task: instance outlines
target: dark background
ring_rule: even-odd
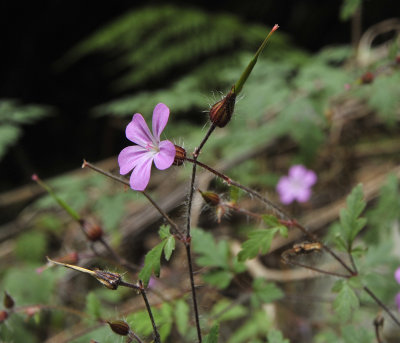
[[[118,154],[121,147],[110,145],[104,139],[108,122],[107,118],[93,118],[88,111],[95,106],[119,95],[110,92],[108,86],[110,79],[101,70],[103,56],[98,55],[86,58],[64,70],[57,70],[55,63],[73,46],[95,30],[132,8],[166,3],[154,1],[109,1],[105,2],[48,0],[50,1],[3,1],[0,5],[1,44],[0,65],[0,98],[14,98],[26,103],[48,104],[54,107],[56,112],[53,116],[26,127],[23,135],[16,146],[12,147],[0,163],[0,192],[28,183],[33,172],[39,173],[44,178],[79,167],[83,157],[94,161]],[[323,46],[350,42],[350,22],[340,22],[339,13],[342,1],[217,1],[212,3],[180,1],[168,2],[172,4],[202,8],[209,13],[230,12],[249,22],[271,25],[278,23],[283,31],[291,36],[293,44],[312,52],[317,51]],[[363,30],[382,20],[393,17],[400,12],[400,2],[370,0],[363,3]]]

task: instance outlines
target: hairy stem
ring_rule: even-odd
[[[191,256],[191,252],[190,243],[186,243],[186,252],[188,263],[189,273],[191,288],[193,303],[193,307],[195,318],[197,333],[198,338],[198,342],[201,343],[202,341],[201,331],[199,317],[199,313],[198,309],[196,293],[195,288],[194,277],[192,261]]]
[[[123,281],[121,281],[119,285],[134,289],[134,290],[139,291],[143,299],[152,325],[156,343],[161,343],[161,341],[157,326],[156,326],[153,314],[148,300],[147,295],[142,282],[143,281],[139,280],[139,286]]]

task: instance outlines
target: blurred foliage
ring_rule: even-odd
[[[23,132],[23,126],[31,124],[51,114],[54,110],[48,106],[40,105],[24,105],[14,99],[0,99],[0,161],[11,146],[15,145],[18,140],[21,136]]]

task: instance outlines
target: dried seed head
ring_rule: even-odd
[[[115,333],[122,336],[127,336],[131,331],[129,325],[124,321],[120,320],[116,320],[114,321],[109,321],[107,322],[114,333]]]
[[[209,113],[210,121],[215,125],[222,128],[229,122],[232,116],[234,109],[236,98],[236,94],[234,91],[234,86],[230,91],[224,98],[213,105]]]
[[[116,273],[114,273],[98,270],[94,270],[94,274],[93,276],[106,287],[113,290],[116,290],[121,282],[122,278],[120,274]]]
[[[3,305],[4,303],[5,308],[10,309],[12,309],[13,308],[15,303],[12,297],[5,291],[4,294]]]
[[[183,164],[186,158],[186,150],[183,148],[177,145],[175,145],[176,153],[175,158],[173,164],[177,166],[179,166]]]

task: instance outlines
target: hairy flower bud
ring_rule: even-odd
[[[361,83],[364,84],[369,84],[373,82],[374,78],[374,74],[370,72],[367,72],[361,76]]]
[[[224,98],[213,105],[209,113],[210,121],[215,125],[222,128],[229,122],[232,116],[234,109],[236,98],[236,94],[234,91],[234,87],[229,91],[229,92]]]
[[[10,309],[12,309],[13,308],[15,303],[12,297],[5,291],[4,294],[3,305],[4,303],[5,308]]]
[[[209,191],[203,192],[200,189],[199,191],[203,198],[206,203],[212,206],[216,206],[220,204],[221,200],[218,194]]]
[[[129,325],[124,321],[120,320],[116,320],[114,321],[109,321],[107,322],[114,333],[115,333],[122,336],[127,336],[131,331]]]
[[[183,148],[179,146],[175,145],[176,152],[174,160],[173,165],[179,166],[183,164],[186,158],[186,150]]]

